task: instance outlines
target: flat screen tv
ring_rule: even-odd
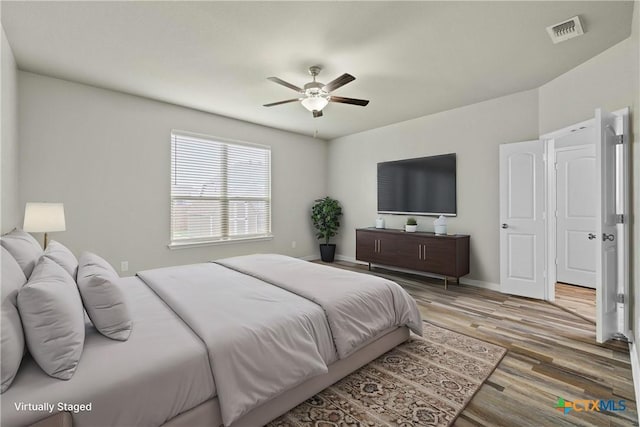
[[[441,155],[378,163],[377,167],[378,213],[454,216],[457,214],[456,197],[456,153]]]

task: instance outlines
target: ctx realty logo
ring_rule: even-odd
[[[596,412],[613,411],[626,411],[626,400],[615,400],[611,399],[607,400],[600,399],[596,400],[579,400],[569,401],[559,397],[558,398],[555,408],[566,414],[573,410],[577,412],[591,412],[598,411]]]

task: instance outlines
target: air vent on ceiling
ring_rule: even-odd
[[[583,28],[580,20],[578,16],[577,16],[570,19],[554,25],[547,27],[546,29],[550,36],[554,44],[579,36],[584,34]]]

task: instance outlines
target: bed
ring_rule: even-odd
[[[28,425],[41,421],[59,424],[70,416],[54,408],[52,412],[18,410],[16,403],[66,402],[75,404],[92,403],[91,411],[70,413],[73,426],[254,426],[263,425],[407,339],[410,331],[421,334],[421,318],[415,302],[399,285],[384,279],[311,263],[284,256],[268,254],[229,258],[215,262],[143,271],[135,277],[121,279],[118,285],[126,295],[131,308],[134,328],[128,341],[116,342],[97,333],[89,321],[86,325],[85,347],[77,371],[69,381],[48,377],[27,355],[11,387],[2,396],[1,425],[6,426]]]

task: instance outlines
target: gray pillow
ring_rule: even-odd
[[[66,381],[72,377],[77,367],[83,349],[85,333],[84,315],[81,301],[76,284],[67,272],[55,262],[43,256],[36,266],[26,285],[22,287],[18,295],[18,306],[26,338],[27,346],[36,363],[49,375]]]
[[[51,259],[67,271],[75,281],[77,277],[78,265],[78,261],[71,251],[66,247],[60,243],[54,240],[51,240],[44,251],[44,256]]]
[[[112,339],[125,341],[129,338],[132,328],[131,318],[124,295],[118,286],[119,276],[109,263],[95,254],[87,252],[80,255],[77,282],[84,305],[89,317],[96,328],[100,333]]]
[[[5,248],[1,246],[0,250],[1,266],[1,275],[0,279],[2,300],[0,308],[1,315],[0,322],[1,329],[0,350],[0,362],[1,380],[0,393],[4,393],[10,386],[20,366],[24,353],[24,337],[21,320],[16,305],[18,292],[27,280],[19,264]]]
[[[29,234],[21,230],[14,229],[14,230],[7,234],[3,235],[0,239],[0,245],[10,252],[20,266],[27,278],[29,278],[33,270],[43,253],[43,251],[39,243]]]

